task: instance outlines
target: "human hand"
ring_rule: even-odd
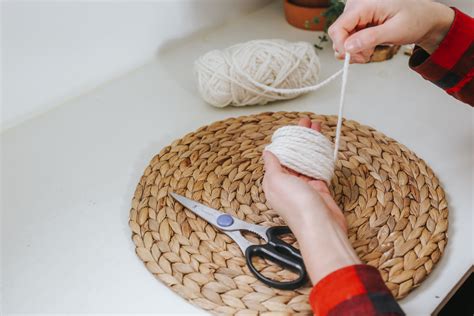
[[[336,58],[343,59],[347,51],[351,54],[351,62],[358,63],[368,62],[377,44],[395,44],[400,45],[416,43],[430,54],[434,51],[447,33],[454,19],[454,11],[445,5],[429,0],[347,0],[343,14],[329,28],[328,33],[333,41]]]
[[[304,176],[282,166],[277,158],[271,153],[265,151],[263,155],[265,166],[265,173],[263,181],[263,187],[267,201],[274,210],[283,218],[298,240],[306,267],[312,281],[316,283],[327,274],[339,268],[360,262],[347,238],[347,228],[344,216],[332,197],[325,182]],[[319,124],[305,118],[300,120],[299,125],[319,131],[321,128]]]
[[[298,173],[281,165],[277,157],[270,152],[265,151],[263,154],[265,165],[265,175],[263,181],[263,188],[268,202],[283,218],[287,222],[290,227],[294,226],[297,230],[306,222],[316,216],[320,221],[323,216],[325,220],[332,220],[336,222],[344,232],[347,232],[346,222],[341,210],[335,202],[330,193],[326,183],[321,180],[314,179]],[[319,131],[321,131],[321,127],[319,123],[311,122],[309,118],[304,118],[300,120],[299,125]],[[319,212],[308,212],[310,208],[318,208]]]

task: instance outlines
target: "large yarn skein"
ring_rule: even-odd
[[[278,39],[272,40],[255,40],[235,45],[222,50],[212,50],[195,61],[195,71],[197,78],[199,92],[205,101],[216,107],[224,107],[228,105],[243,106],[248,105],[265,104],[272,101],[295,98],[302,93],[283,93],[275,90],[280,89],[293,89],[315,85],[319,79],[320,63],[313,46],[306,42],[290,42]],[[272,91],[265,87],[276,88]]]

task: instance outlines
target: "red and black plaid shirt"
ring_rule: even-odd
[[[317,283],[312,290],[309,301],[315,314],[319,316],[354,315],[361,315],[368,316],[375,315],[396,316],[404,314],[382,279],[379,272],[376,268],[366,265],[355,265],[340,269],[330,274]],[[452,25],[446,36],[440,44],[437,50],[430,55],[420,47],[416,48],[409,62],[411,68],[459,100],[474,106],[474,19],[464,14],[455,8],[455,17]]]
[[[413,54],[410,59],[409,66],[428,80],[432,82],[459,100],[474,106],[474,19],[454,8],[455,13],[455,17],[452,25],[449,31],[439,46],[437,50],[430,55],[420,47],[416,47]]]
[[[330,274],[324,278],[314,286],[311,292],[309,300],[315,315],[321,316],[326,315],[330,316],[343,315],[361,315],[368,316],[377,315],[394,316],[405,315],[382,279],[378,270],[372,266],[360,264],[346,267],[338,270]]]

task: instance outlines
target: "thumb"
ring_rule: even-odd
[[[314,189],[320,193],[329,194],[330,196],[330,192],[327,185],[324,181],[320,180],[312,180],[308,182],[311,186]]]
[[[281,172],[282,168],[280,163],[278,159],[274,154],[269,151],[264,151],[263,153],[264,167],[266,172],[268,173]]]
[[[334,50],[340,53],[345,52],[344,44],[346,40],[359,22],[360,16],[359,12],[353,10],[351,11],[343,12],[335,22],[329,27],[328,32],[329,37],[333,40],[333,46]]]
[[[376,45],[383,44],[389,44],[391,40],[391,35],[393,32],[389,24],[385,23],[380,25],[363,29],[353,34],[347,38],[344,44],[345,51],[354,54],[363,51],[370,50],[374,49]]]

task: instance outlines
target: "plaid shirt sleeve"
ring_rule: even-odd
[[[313,288],[310,294],[309,300],[315,315],[319,316],[358,315],[371,316],[375,315],[394,316],[405,315],[382,279],[379,271],[375,268],[368,265],[360,264],[342,268],[331,273],[316,284]]]
[[[454,8],[455,13],[455,17],[450,29],[438,48],[430,55],[420,47],[415,47],[414,51],[410,59],[409,64],[410,68],[421,74],[423,78],[432,82],[459,100],[474,106],[474,19]]]

